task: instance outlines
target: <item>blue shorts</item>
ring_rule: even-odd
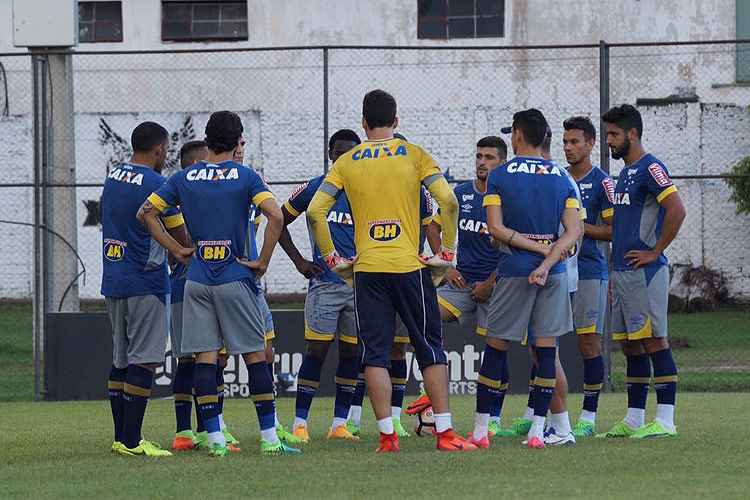
[[[436,291],[429,270],[422,269],[408,273],[382,273],[356,272],[354,278],[354,293],[357,327],[362,344],[362,362],[365,366],[390,367],[391,350],[396,336],[396,313],[400,317],[406,329],[417,360],[421,369],[436,364],[447,364],[447,360],[443,347],[442,329]]]

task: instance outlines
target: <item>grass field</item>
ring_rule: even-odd
[[[469,454],[442,454],[434,450],[433,438],[404,438],[400,455],[375,455],[376,436],[370,411],[363,417],[364,437],[360,443],[325,442],[324,434],[330,418],[332,400],[320,398],[313,403],[312,440],[301,457],[260,457],[257,446],[258,434],[254,409],[248,401],[227,401],[226,416],[243,445],[243,452],[216,460],[198,452],[185,452],[172,458],[156,459],[113,456],[108,450],[111,443],[111,421],[107,402],[43,403],[3,403],[0,420],[20,425],[3,425],[0,449],[0,497],[7,498],[240,498],[482,498],[491,496],[507,498],[747,498],[750,437],[745,430],[750,407],[750,394],[679,394],[677,418],[680,435],[673,439],[641,442],[581,440],[576,448],[526,450],[515,437],[495,440],[490,450]],[[168,445],[173,431],[173,401],[163,400],[150,403],[144,428],[145,436]],[[603,395],[600,414],[600,429],[611,425],[623,414],[623,395]],[[473,397],[457,397],[452,400],[457,430],[464,433],[470,430],[474,401]],[[510,417],[520,414],[526,398],[509,396],[504,413]],[[279,403],[283,422],[291,421],[293,400],[285,399]],[[570,408],[579,408],[580,399],[572,396]],[[649,400],[649,415],[653,415],[654,399]]]

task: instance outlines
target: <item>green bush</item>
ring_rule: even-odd
[[[750,214],[750,156],[744,158],[732,167],[729,173],[733,177],[724,179],[732,191],[731,200],[736,203],[736,210],[737,214],[747,213]]]

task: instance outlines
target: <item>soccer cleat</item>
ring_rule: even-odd
[[[400,437],[398,438],[406,437],[410,437],[410,435],[402,425],[400,421],[400,419],[392,418],[393,425],[394,429],[394,432]]]
[[[512,426],[512,430],[515,431],[516,435],[524,435],[528,434],[528,433],[531,428],[532,422],[530,419],[521,418],[517,418],[513,420]]]
[[[207,431],[203,431],[195,433],[194,448],[198,450],[208,450],[208,435]]]
[[[181,451],[192,450],[196,448],[196,439],[195,433],[191,430],[187,430],[176,433],[172,443],[171,449],[175,451]]]
[[[429,396],[426,394],[422,394],[418,399],[409,404],[407,408],[404,412],[409,415],[416,415],[420,413],[424,410],[432,405]]]
[[[161,457],[172,456],[172,453],[161,448],[159,444],[142,439],[135,448],[128,448],[124,445],[116,451],[119,454],[126,456],[131,456],[140,455],[150,457]]]
[[[227,430],[229,429],[223,429],[222,432],[226,441],[227,445],[233,445],[237,447],[239,447],[240,442]]]
[[[302,425],[295,425],[292,434],[297,438],[303,443],[307,444],[310,438],[306,426]]]
[[[305,443],[303,440],[286,430],[280,423],[276,428],[277,438],[288,445],[294,445],[298,446]]]
[[[380,437],[379,446],[376,450],[376,453],[393,453],[400,452],[400,448],[398,436],[395,432],[391,434],[386,434],[380,433]]]
[[[584,420],[579,420],[575,425],[572,430],[573,434],[576,438],[589,437],[595,435],[595,424]]]
[[[474,438],[471,432],[467,436],[467,440],[478,448],[481,449],[488,449],[490,445],[489,435],[484,436],[483,438],[478,440]]]
[[[535,436],[525,441],[526,445],[529,449],[543,449],[545,448],[545,444],[543,440],[536,436]]]
[[[335,429],[329,430],[327,435],[327,439],[332,440],[342,440],[359,441],[359,437],[354,435],[347,429],[346,425],[338,425]]]
[[[673,437],[677,436],[677,431],[676,426],[671,430],[656,420],[638,429],[630,435],[630,439],[645,439],[669,437]]]
[[[455,433],[452,428],[441,433],[437,433],[437,449],[441,451],[456,452],[462,452],[475,451],[479,448],[474,444]]]
[[[512,429],[503,429],[499,421],[491,420],[488,425],[488,436],[491,438],[497,436],[502,437],[517,436],[516,431]]]
[[[576,445],[576,441],[574,436],[572,432],[567,434],[568,435],[561,436],[553,432],[549,433],[545,433],[543,441],[544,445],[551,446],[564,446],[568,447]]]
[[[118,453],[123,449],[127,450],[123,444],[122,442],[116,441],[112,444],[110,451],[113,453]],[[126,455],[132,455],[132,453],[128,452],[122,454]]]
[[[208,445],[208,454],[213,457],[223,457],[229,454],[230,450],[228,446],[224,446],[218,443],[212,443]]]
[[[285,455],[298,454],[302,453],[300,449],[294,448],[287,445],[280,441],[279,440],[276,444],[272,444],[265,440],[261,440],[261,454],[267,456]]]
[[[360,426],[356,425],[352,420],[348,420],[346,424],[347,429],[352,435],[356,436],[360,436],[361,431]]]
[[[596,438],[628,438],[634,434],[638,429],[632,427],[623,420],[616,424],[613,428],[608,431],[604,433],[596,434]]]

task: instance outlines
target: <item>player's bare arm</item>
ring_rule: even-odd
[[[150,201],[146,200],[139,209],[136,217],[146,228],[154,239],[165,248],[182,264],[187,264],[195,249],[182,246],[165,228],[159,218],[159,212],[156,208]]]
[[[426,233],[426,239],[428,243],[433,254],[437,254],[440,250],[442,243],[440,233],[441,229],[439,224],[433,220],[425,227]]]
[[[432,220],[426,229],[427,240],[434,255],[437,254],[442,246],[441,233],[441,225],[437,221]],[[469,288],[465,280],[459,271],[455,268],[451,267],[446,272],[444,279],[453,286],[459,289]]]
[[[552,246],[548,254],[538,268],[533,271],[529,276],[529,283],[543,286],[546,282],[549,271],[555,264],[566,257],[569,251],[580,239],[582,230],[580,220],[579,210],[576,208],[565,208],[561,220],[564,230],[561,236]]]
[[[258,207],[268,221],[265,229],[264,236],[263,245],[258,259],[254,261],[249,261],[245,259],[237,259],[241,264],[255,271],[257,277],[260,278],[266,271],[270,262],[273,252],[281,234],[283,227],[283,216],[280,208],[274,198],[268,198],[260,203]]]
[[[686,210],[678,192],[674,192],[661,201],[661,205],[665,210],[665,214],[660,237],[652,250],[631,250],[625,254],[625,259],[636,269],[655,261],[663,251],[667,249],[677,235],[686,216]]]
[[[286,207],[282,205],[281,210],[283,217],[283,227],[282,232],[279,238],[279,244],[295,266],[298,272],[308,279],[319,276],[322,272],[319,266],[304,258],[294,243],[290,233],[289,232],[287,226],[296,220],[297,216],[291,213]]]
[[[514,230],[509,228],[503,224],[502,209],[500,205],[486,205],[487,219],[487,224],[490,234],[495,241],[500,242],[506,245],[533,252],[546,256],[549,252],[549,247],[541,244],[528,238]]]
[[[492,293],[496,279],[496,271],[493,271],[489,277],[485,281],[481,282],[475,284],[472,293],[472,298],[475,302],[480,303],[485,303],[490,297]]]
[[[594,240],[603,241],[612,241],[612,216],[603,218],[603,224],[597,225],[585,223],[584,226],[584,235]]]

